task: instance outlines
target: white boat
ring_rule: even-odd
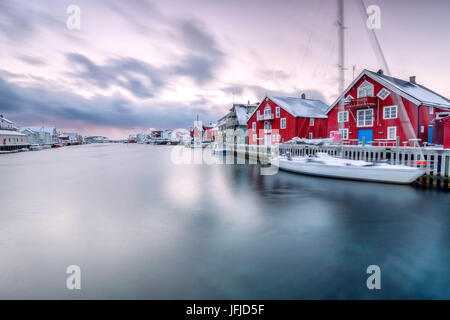
[[[32,151],[37,151],[42,150],[42,146],[41,146],[37,144],[32,144],[29,149]]]
[[[387,163],[375,163],[358,160],[352,160],[333,157],[325,153],[317,153],[315,157],[298,157],[292,158],[288,156],[281,156],[276,159],[279,161],[272,161],[272,165],[278,165],[280,169],[293,172],[310,175],[334,178],[377,182],[403,184],[410,184],[425,174],[425,169],[410,167],[402,165],[391,165]]]

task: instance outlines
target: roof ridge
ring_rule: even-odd
[[[319,101],[323,102],[322,100],[318,99],[304,98],[298,97],[286,96],[282,96],[268,95],[268,97],[281,98],[286,98],[302,100]]]

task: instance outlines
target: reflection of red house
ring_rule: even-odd
[[[319,100],[306,99],[303,94],[301,98],[271,96],[267,96],[253,112],[249,117],[247,125],[248,140],[249,144],[261,144],[270,145],[274,143],[286,142],[295,137],[310,139],[323,138],[327,137],[327,118],[324,112],[328,109],[328,105]]]
[[[388,143],[395,143],[398,136],[401,144],[413,144],[409,139],[421,138],[421,143],[436,144],[442,144],[443,138],[443,130],[440,130],[437,119],[450,111],[450,100],[416,83],[415,77],[411,77],[409,82],[384,75],[382,71],[376,72],[364,70],[347,88],[337,100],[332,104],[327,112],[328,118],[328,135],[331,136],[335,133],[340,133],[343,139],[354,143],[365,141],[366,143],[378,145]],[[340,107],[340,102],[343,102],[343,107]]]

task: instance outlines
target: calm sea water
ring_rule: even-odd
[[[176,165],[171,162],[171,146],[105,144],[78,146],[0,156],[0,298],[197,299],[414,299],[419,298],[450,299],[450,193],[417,189],[413,187],[344,181],[310,177],[284,172],[271,176],[261,176],[259,165]],[[366,288],[366,267],[373,264],[381,267],[381,290],[371,291]],[[66,290],[66,267],[78,264],[81,268],[81,290]]]

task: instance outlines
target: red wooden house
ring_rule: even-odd
[[[273,96],[267,96],[249,116],[247,123],[248,143],[270,145],[276,143],[286,142],[295,137],[310,139],[321,138],[327,137],[327,117],[324,112],[330,107],[320,100],[306,99],[304,93],[301,98]]]
[[[215,141],[216,136],[215,135],[213,129],[216,125],[211,123],[211,124],[203,126],[203,142],[210,142]]]
[[[332,137],[335,133],[339,133],[341,138],[351,144],[360,143],[364,140],[367,144],[380,145],[393,145],[399,136],[400,145],[412,145],[418,142],[422,144],[443,144],[443,130],[435,131],[438,120],[450,114],[450,100],[421,85],[417,84],[414,77],[410,77],[410,82],[384,75],[382,71],[374,72],[365,69],[347,88],[330,107],[327,111],[328,119],[328,135]]]

